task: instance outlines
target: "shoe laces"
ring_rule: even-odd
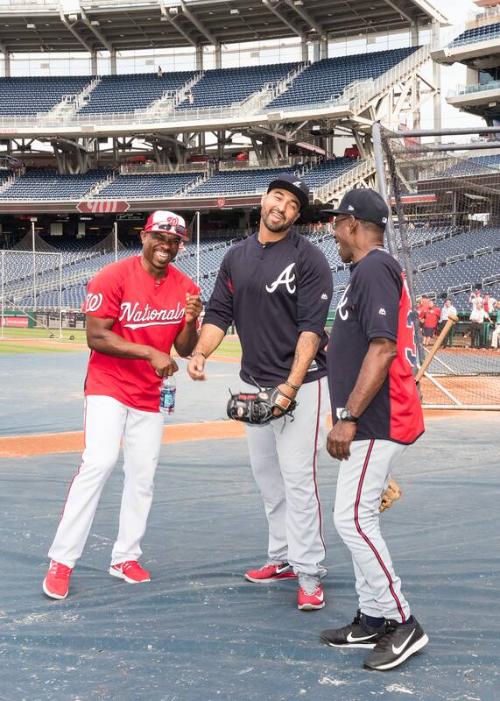
[[[390,620],[386,620],[384,624],[385,630],[381,637],[377,640],[376,647],[379,650],[386,650],[390,648],[392,644],[393,640],[392,635],[397,629],[400,624],[396,621]]]
[[[72,571],[72,568],[70,568],[61,563],[55,561],[51,561],[49,568],[49,570],[54,577],[59,578],[64,578],[70,575]]]
[[[126,561],[122,563],[121,562],[118,566],[123,570],[121,571],[129,570],[132,568],[140,568],[138,561]]]
[[[299,576],[299,586],[304,590],[306,594],[311,595],[315,594],[319,587],[319,580],[317,577],[303,574]]]

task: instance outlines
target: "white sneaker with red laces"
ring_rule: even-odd
[[[43,582],[43,592],[49,597],[55,599],[64,599],[68,596],[70,577],[73,569],[66,566],[53,560],[51,560],[47,574]]]
[[[318,578],[304,575],[299,576],[299,585],[297,601],[299,610],[309,611],[310,610],[317,610],[322,608],[326,605],[323,588]]]
[[[291,565],[287,562],[281,562],[283,563],[266,564],[260,568],[247,571],[244,575],[248,581],[256,583],[268,583],[277,580],[296,578],[296,576]]]
[[[111,566],[109,569],[109,574],[113,576],[124,580],[125,582],[133,584],[151,581],[150,573],[146,570],[136,561],[126,561]]]

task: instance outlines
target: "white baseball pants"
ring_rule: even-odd
[[[81,464],[70,485],[62,516],[52,545],[48,554],[50,558],[72,568],[81,555],[90,531],[102,490],[118,459],[121,443],[124,454],[124,483],[121,505],[118,536],[112,551],[111,564],[138,559],[142,553],[140,543],[144,534],[153,496],[153,481],[159,457],[163,427],[163,418],[161,414],[133,409],[108,396],[87,396],[85,403],[85,416],[84,421],[85,445]]]
[[[340,536],[351,552],[356,580],[356,589],[359,599],[359,607],[363,614],[375,617],[382,617],[404,622],[410,615],[410,608],[401,591],[401,580],[395,574],[390,555],[380,530],[380,515],[379,510],[381,493],[387,484],[394,461],[402,455],[407,446],[386,440],[362,440],[351,443],[349,459],[340,462],[334,510],[334,524]]]
[[[323,576],[327,571],[320,565],[325,557],[325,547],[322,531],[322,518],[317,481],[317,451],[325,445],[327,428],[326,420],[329,409],[327,377],[302,385],[297,395],[297,407],[294,413],[294,420],[285,416],[262,426],[247,425],[247,437],[252,471],[263,500],[269,528],[268,561],[274,563],[286,561],[293,565],[294,571],[314,576]],[[244,389],[255,392],[255,386],[246,385]]]
[[[492,335],[491,342],[491,346],[492,348],[496,348],[500,347],[500,324],[497,324],[494,329]]]

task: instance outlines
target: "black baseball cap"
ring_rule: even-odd
[[[358,188],[347,192],[342,199],[337,209],[329,210],[323,210],[325,213],[333,215],[352,215],[353,217],[371,222],[384,229],[385,229],[389,216],[389,207],[383,198],[375,190],[368,188]]]
[[[270,183],[267,190],[268,194],[272,189],[281,188],[286,190],[296,196],[299,200],[301,210],[305,209],[308,206],[310,193],[309,189],[306,183],[293,174],[284,174]]]

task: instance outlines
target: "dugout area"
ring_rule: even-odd
[[[407,453],[395,474],[405,491],[404,499],[383,516],[383,528],[406,594],[431,640],[426,649],[395,672],[378,673],[361,670],[362,650],[334,650],[318,643],[320,629],[348,623],[356,609],[352,567],[348,553],[335,534],[331,515],[337,470],[334,462],[323,454],[318,465],[327,549],[326,609],[303,613],[295,608],[296,586],[292,581],[260,586],[245,582],[241,572],[265,559],[266,526],[261,501],[252,478],[244,439],[190,441],[163,446],[143,558],[153,577],[150,584],[130,586],[107,575],[109,556],[117,526],[122,477],[119,464],[104,491],[87,547],[73,577],[70,598],[61,602],[48,600],[40,590],[47,563],[46,556],[70,479],[80,460],[77,452],[0,459],[2,519],[0,552],[5,574],[0,581],[1,701],[88,701],[92,700],[163,701],[298,701],[302,699],[360,701],[375,698],[426,701],[495,701],[500,697],[498,585],[500,573],[499,538],[495,522],[500,495],[496,441],[500,423],[498,412],[434,414],[422,439]],[[77,429],[81,414],[81,390],[86,353],[44,355],[44,372],[39,356],[0,356],[0,420],[3,434]],[[237,389],[237,364],[209,362],[209,380],[201,386],[179,378],[177,422],[185,422],[187,414],[200,421],[199,406],[204,405],[205,419],[222,418],[228,386]],[[64,379],[54,393],[55,374]]]

